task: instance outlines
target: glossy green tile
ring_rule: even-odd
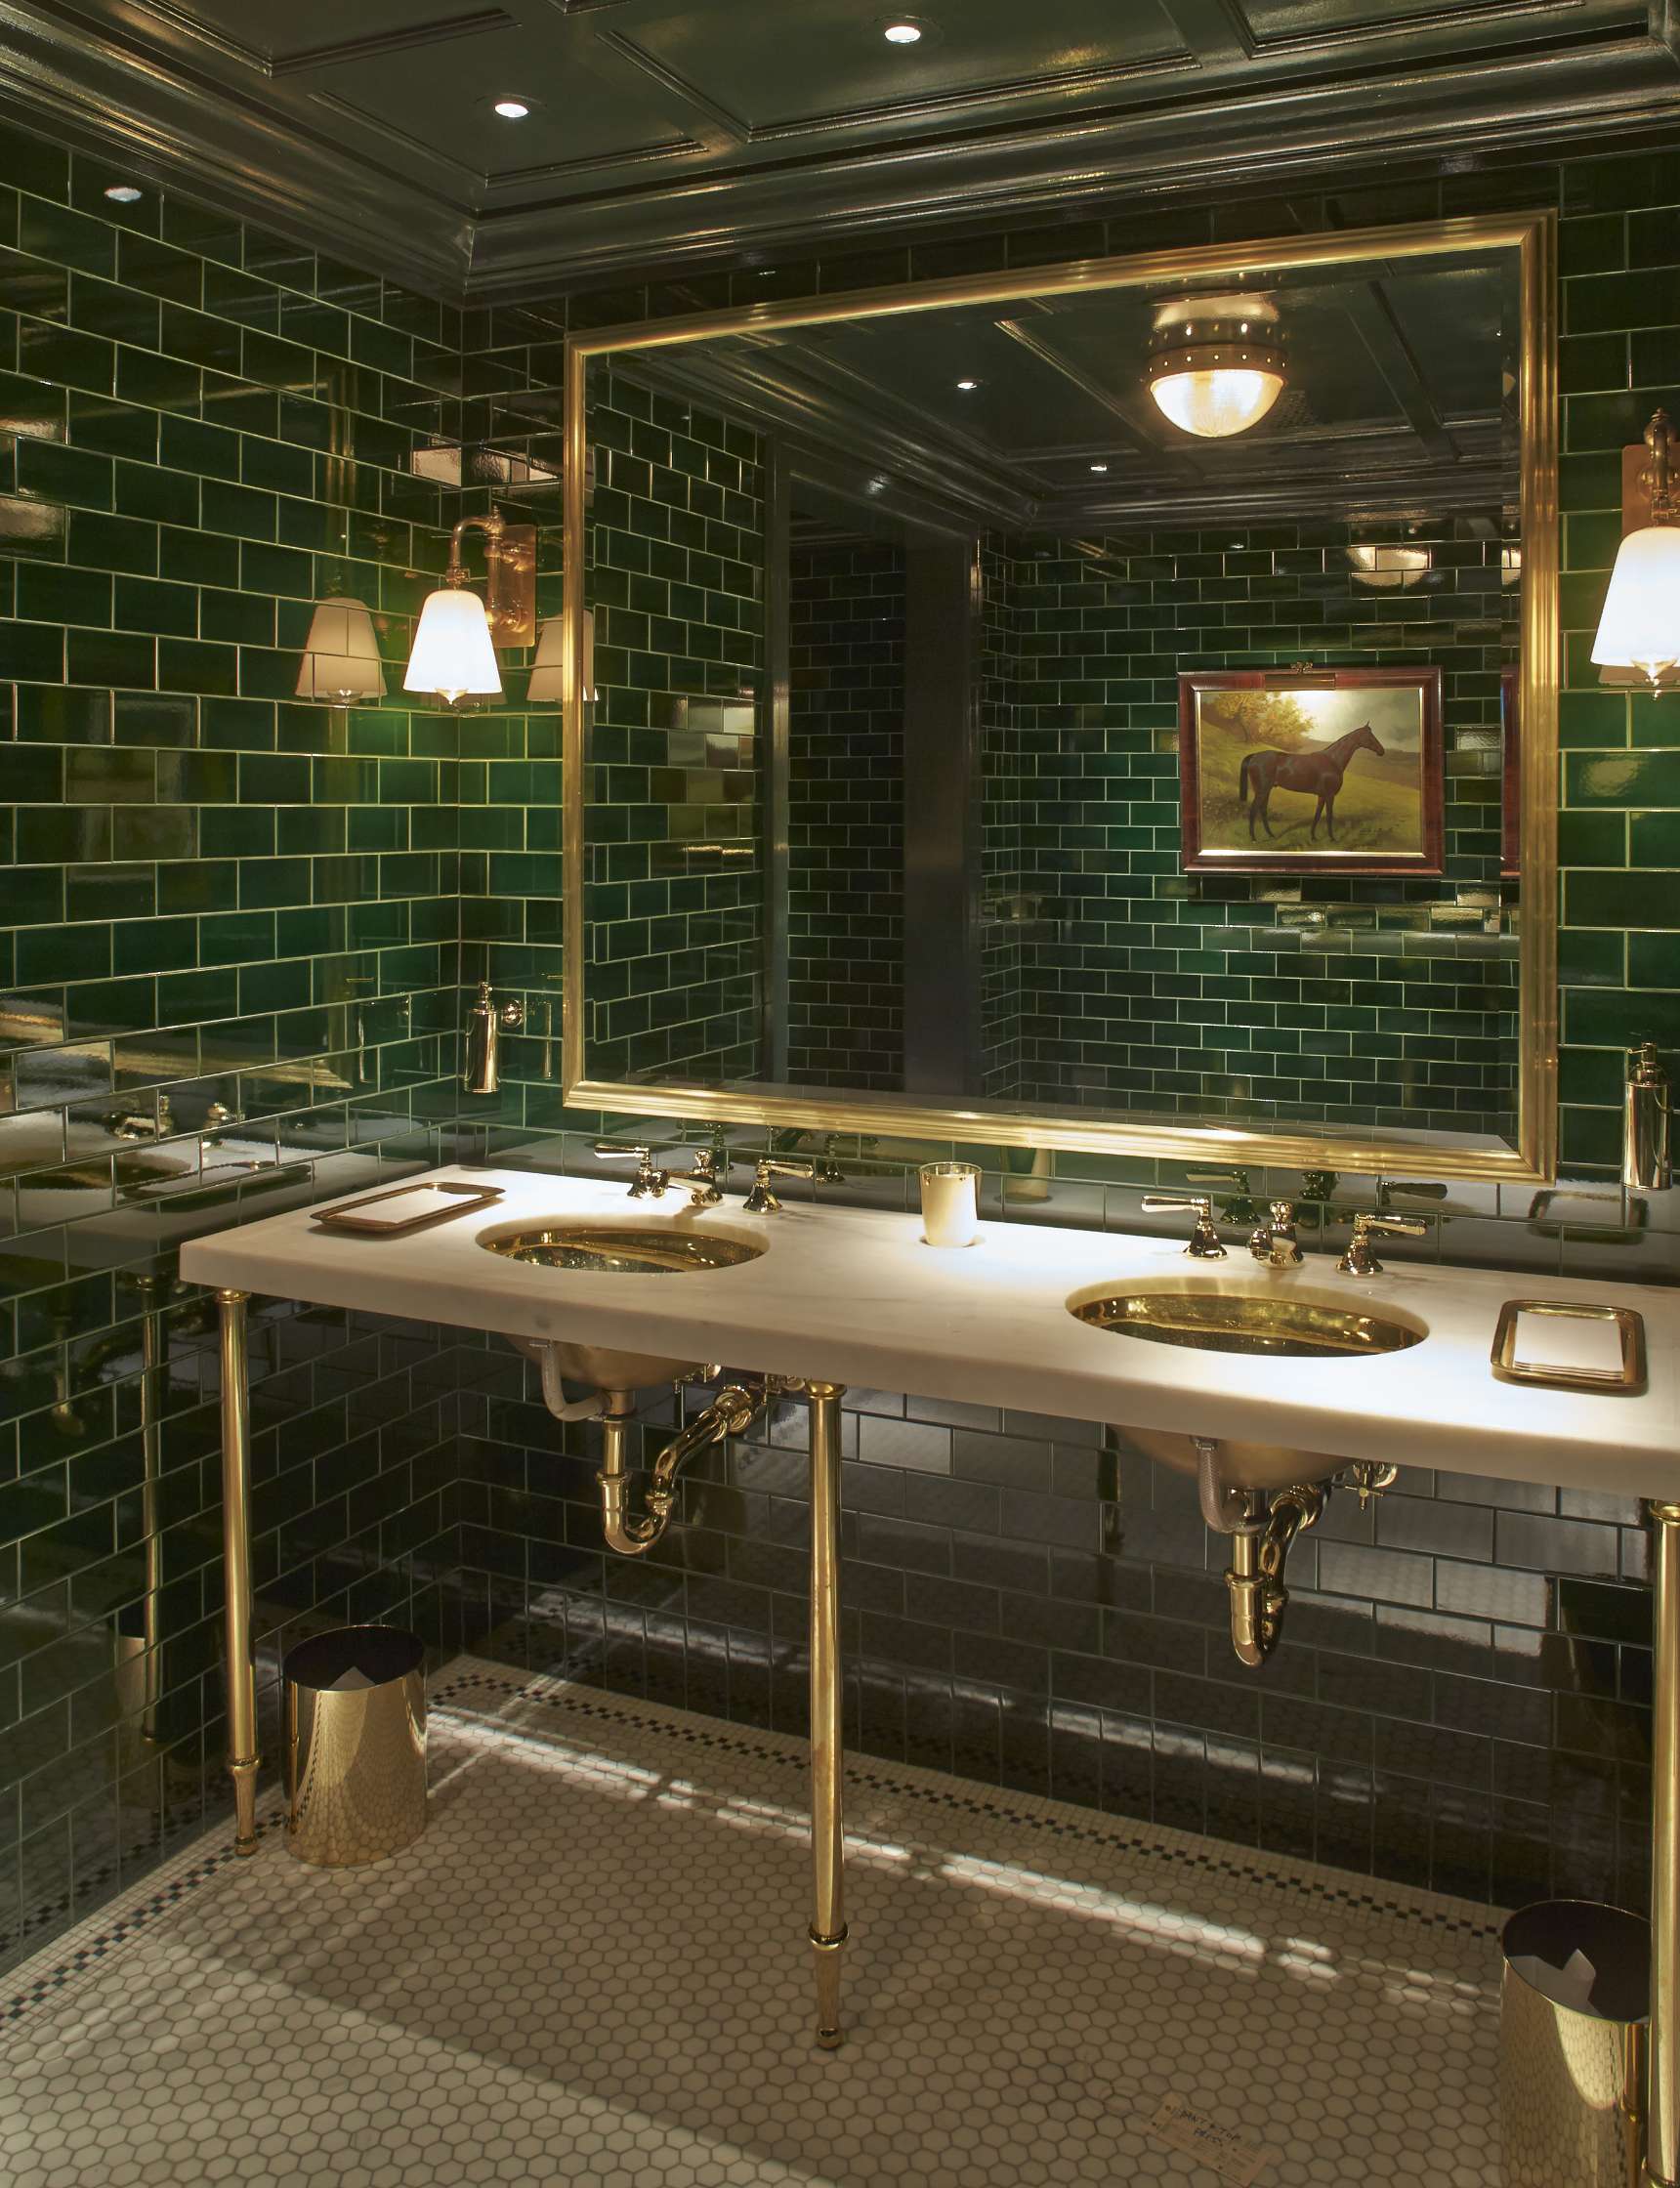
[[[234,647],[206,642],[167,637],[158,640],[157,681],[162,690],[223,694],[235,693],[238,685],[238,655]]]
[[[114,582],[113,620],[117,628],[158,636],[196,633],[199,596],[192,587],[135,577],[120,577]]]
[[[139,633],[102,632],[73,629],[64,634],[66,672],[72,682],[147,690],[156,684],[156,640]]]

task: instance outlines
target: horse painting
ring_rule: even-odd
[[[1276,836],[1269,816],[1270,799],[1276,790],[1299,791],[1317,798],[1309,839],[1316,842],[1321,819],[1324,823],[1328,843],[1335,843],[1334,807],[1347,769],[1355,753],[1363,748],[1381,758],[1385,750],[1368,721],[1321,748],[1288,752],[1269,747],[1247,753],[1240,763],[1238,791],[1239,803],[1246,809],[1250,841],[1256,841],[1256,821],[1264,825],[1269,839]]]

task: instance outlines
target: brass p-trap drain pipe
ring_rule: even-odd
[[[1297,1535],[1316,1524],[1323,1509],[1328,1484],[1296,1484],[1268,1497],[1263,1492],[1232,1485],[1221,1478],[1217,1440],[1193,1438],[1197,1455],[1198,1498],[1206,1526],[1233,1538],[1232,1562],[1225,1575],[1229,1595],[1233,1648],[1239,1661],[1249,1667],[1262,1666],[1278,1645],[1289,1597],[1283,1579],[1288,1552]],[[1387,1484],[1365,1481],[1360,1484],[1362,1498]]]
[[[713,1402],[667,1444],[654,1462],[643,1516],[629,1515],[630,1475],[626,1462],[628,1432],[634,1410],[634,1394],[624,1391],[607,1392],[600,1415],[604,1441],[603,1464],[598,1474],[605,1539],[611,1550],[629,1556],[644,1554],[665,1534],[675,1504],[677,1476],[682,1465],[697,1452],[743,1433],[762,1412],[770,1393],[732,1382],[719,1391]]]

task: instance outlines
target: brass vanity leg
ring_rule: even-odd
[[[808,1383],[812,1523],[810,1628],[812,1823],[815,1908],[809,1936],[815,1953],[818,2013],[817,2042],[826,2049],[841,2044],[840,1997],[843,1951],[847,1936],[844,1909],[843,1745],[842,1683],[839,1616],[840,1385]]]
[[[1680,1940],[1675,1931],[1680,1918],[1680,1502],[1652,1502],[1654,1695],[1652,1857],[1652,1952],[1645,2182],[1652,2188],[1680,2188]]]
[[[225,1560],[225,1658],[230,1773],[233,1783],[236,1813],[235,1853],[246,1857],[256,1852],[255,1801],[259,1762],[256,1721],[255,1676],[251,1635],[252,1598],[249,1536],[249,1396],[247,1331],[247,1293],[234,1288],[217,1291],[220,1314],[220,1359]]]

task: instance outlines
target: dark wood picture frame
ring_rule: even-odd
[[[1520,670],[1504,669],[1500,679],[1501,766],[1501,878],[1514,878],[1521,874],[1521,753]]]
[[[1186,872],[1440,876],[1444,871],[1444,782],[1441,671],[1437,668],[1361,668],[1317,671],[1296,675],[1271,670],[1186,671],[1179,676],[1181,810],[1183,832],[1182,867]],[[1342,849],[1327,841],[1323,826],[1309,849],[1268,847],[1259,836],[1253,846],[1210,848],[1203,843],[1198,700],[1203,692],[1249,691],[1285,695],[1327,692],[1393,691],[1416,690],[1419,699],[1420,839],[1417,855]],[[1301,803],[1313,790],[1287,785],[1295,794],[1292,823],[1305,817],[1316,822],[1322,810]],[[1327,826],[1333,826],[1338,775],[1329,794]],[[1277,820],[1267,812],[1269,798],[1259,799],[1260,815]],[[1328,770],[1318,786],[1326,787]]]

